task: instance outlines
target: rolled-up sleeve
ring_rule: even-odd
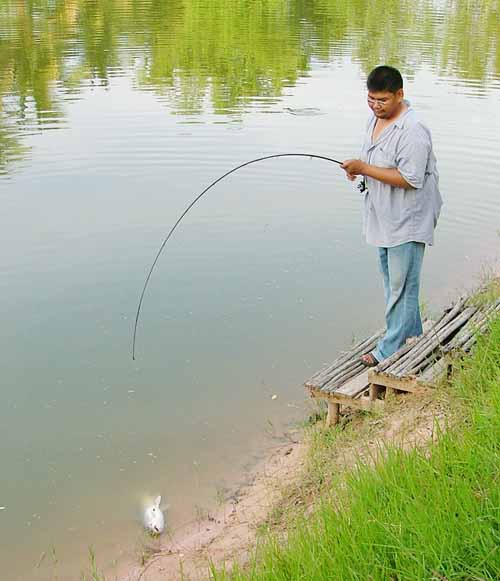
[[[419,125],[415,125],[403,133],[399,142],[395,160],[397,169],[403,177],[413,188],[417,189],[423,187],[430,152],[432,148],[431,139],[423,127]]]

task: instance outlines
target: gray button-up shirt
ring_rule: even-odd
[[[385,168],[397,168],[406,181],[416,189],[405,189],[392,186],[366,176],[367,190],[364,201],[364,234],[368,243],[380,247],[391,247],[412,241],[421,242],[432,245],[434,240],[433,234],[440,212],[442,201],[438,184],[439,179],[430,131],[419,119],[407,101],[408,109],[381,133],[377,140],[372,143],[372,135],[376,120],[375,114],[370,117],[362,150],[361,159],[369,164]]]

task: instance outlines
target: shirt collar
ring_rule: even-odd
[[[394,125],[400,128],[403,126],[405,119],[410,112],[412,111],[411,104],[408,100],[404,99],[403,102],[407,107],[407,110],[395,120]]]
[[[413,112],[410,101],[404,99],[403,102],[407,105],[407,110],[395,120],[391,125],[400,128],[404,125],[403,124],[408,114]],[[370,126],[372,131],[375,124],[378,119],[372,111],[371,125]]]

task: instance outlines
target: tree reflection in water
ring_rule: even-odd
[[[167,102],[173,113],[200,114],[208,102],[216,113],[241,112],[256,99],[280,97],[284,88],[295,84],[300,77],[307,76],[313,60],[335,63],[348,57],[367,71],[376,64],[387,62],[399,67],[410,79],[420,68],[430,69],[438,75],[467,82],[483,90],[500,77],[499,28],[496,1],[445,0],[440,2],[428,0],[195,0],[65,0],[45,1],[2,0],[0,10],[0,172],[5,170],[9,161],[19,159],[25,152],[20,139],[23,132],[59,127],[64,117],[63,100],[80,96],[84,88],[90,85],[107,85],[112,76],[132,76],[137,88],[154,92]]]

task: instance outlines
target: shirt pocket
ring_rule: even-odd
[[[390,147],[391,146],[383,145],[378,147],[376,153],[376,161],[374,161],[374,164],[380,167],[389,168],[396,168],[396,153],[395,149]]]

